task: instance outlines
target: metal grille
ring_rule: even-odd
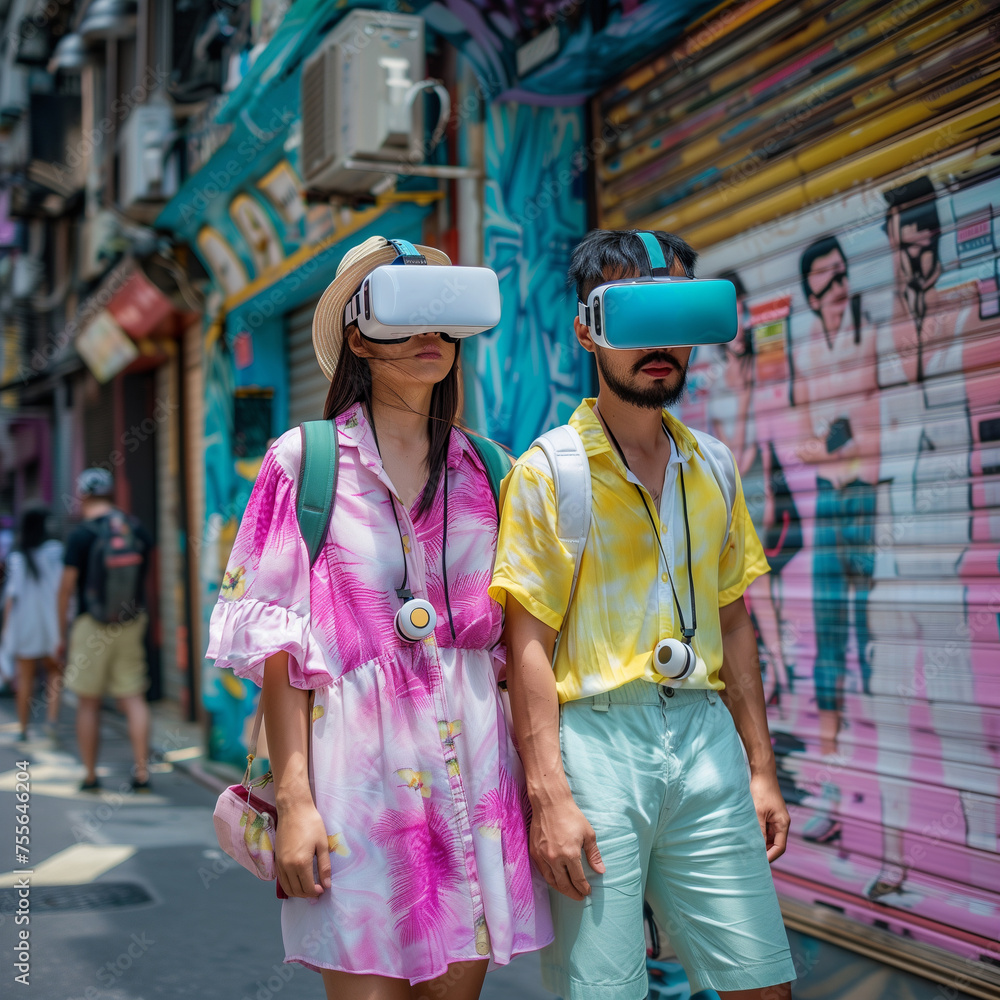
[[[138,905],[153,902],[153,897],[142,887],[133,883],[110,883],[98,882],[84,885],[46,886],[32,886],[30,897],[32,914],[56,912],[96,910]],[[0,914],[12,914],[18,909],[18,888],[2,888],[0,892]]]
[[[318,55],[306,63],[303,69],[301,89],[302,103],[302,154],[303,176],[307,184],[312,176],[327,164],[326,95],[326,74],[327,50],[323,49]]]

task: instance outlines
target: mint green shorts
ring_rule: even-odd
[[[555,941],[542,952],[543,985],[566,1000],[642,1000],[647,994],[643,913],[644,895],[686,971],[694,991],[711,988],[721,991],[760,988],[795,980],[795,973],[749,785],[746,763],[733,720],[716,691],[676,690],[639,679],[609,693],[564,704],[559,714],[563,764],[575,800],[595,830],[606,872],[602,877],[583,865],[593,892],[580,903],[550,889]]]

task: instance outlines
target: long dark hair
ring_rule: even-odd
[[[39,575],[38,567],[34,556],[35,550],[48,540],[47,525],[48,511],[42,508],[35,508],[24,512],[21,519],[19,538],[17,549],[24,555],[29,573],[34,579],[38,579]]]
[[[417,514],[425,513],[431,506],[447,460],[448,444],[451,428],[457,424],[462,399],[459,354],[460,342],[455,342],[455,361],[445,378],[433,387],[430,404],[429,447],[427,459],[428,478],[417,508]],[[368,360],[355,354],[348,344],[348,336],[352,327],[347,327],[344,332],[338,363],[326,398],[323,419],[334,419],[358,402],[363,402],[371,419],[372,407],[372,375]]]

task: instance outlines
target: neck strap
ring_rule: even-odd
[[[689,586],[691,621],[690,628],[686,623],[670,568],[670,564],[660,539],[660,534],[641,487],[634,483],[650,522],[659,551],[663,559],[680,623],[684,642],[690,643],[696,634],[697,626],[697,616],[693,578],[690,529],[683,464],[679,464],[685,531],[685,540]],[[625,467],[631,472],[627,459],[609,424],[602,419],[603,425],[611,442],[619,454]],[[671,442],[673,448],[680,454],[676,441],[661,416],[661,425],[664,433]]]

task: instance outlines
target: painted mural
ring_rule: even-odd
[[[475,377],[468,389],[467,409],[473,424],[520,454],[539,432],[564,422],[591,386],[591,370],[582,356],[565,316],[573,314],[575,296],[565,284],[571,251],[586,232],[585,182],[590,161],[581,108],[542,108],[496,102],[488,108],[486,126],[486,173],[484,216],[484,263],[498,273],[504,312],[497,328],[470,341]]]
[[[666,45],[696,17],[717,5],[715,0],[673,0],[669,4],[652,0],[614,0],[594,4],[583,0],[534,0],[525,3],[508,0],[426,0],[412,4],[431,28],[455,45],[473,64],[487,100],[520,101],[527,103],[580,104],[588,94],[659,46]],[[548,32],[550,40],[524,61],[531,41]],[[745,0],[744,6],[761,4],[767,0]]]
[[[830,202],[704,252],[699,273],[726,276],[737,286],[741,320],[739,338],[724,349],[697,349],[682,415],[727,442],[738,459],[749,507],[773,570],[750,587],[748,603],[758,632],[770,722],[787,799],[794,812],[792,846],[774,868],[782,892],[977,958],[993,956],[1000,922],[1000,769],[1000,309],[997,302],[1000,178],[989,173],[946,184],[950,164],[942,161],[931,174],[918,172]]]

